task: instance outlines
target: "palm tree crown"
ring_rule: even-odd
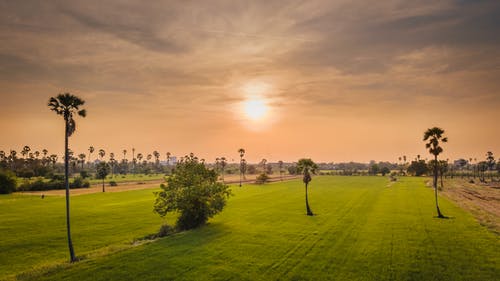
[[[51,110],[55,112],[59,115],[63,116],[68,125],[68,136],[70,136],[74,133],[76,129],[76,125],[73,116],[75,113],[82,117],[86,116],[86,109],[79,109],[80,106],[84,105],[85,101],[69,93],[60,94],[56,97],[51,97],[48,104]]]
[[[426,147],[432,155],[436,156],[440,154],[443,150],[439,145],[440,141],[444,143],[448,141],[447,137],[443,137],[444,131],[443,129],[436,127],[428,129],[429,130],[425,131],[423,140],[428,142],[426,143]]]

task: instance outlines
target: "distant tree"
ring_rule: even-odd
[[[312,161],[311,159],[307,159],[303,158],[298,161],[297,166],[297,170],[298,172],[303,174],[303,181],[305,185],[305,193],[306,211],[308,216],[312,216],[314,215],[311,209],[310,208],[308,201],[308,185],[312,179],[311,173],[315,174],[318,168],[317,164]]]
[[[140,164],[143,158],[143,154],[142,153],[138,153],[137,155],[137,159]]]
[[[135,154],[135,148],[132,148],[132,173],[135,173],[135,166],[137,159],[136,161]]]
[[[98,163],[96,167],[96,178],[102,180],[102,192],[105,192],[105,186],[104,182],[106,178],[110,171],[110,167],[109,166],[105,161],[102,161]]]
[[[256,165],[250,165],[252,164],[248,165],[247,166],[247,173],[252,175],[256,174],[257,170],[255,166]]]
[[[22,154],[23,158],[27,158],[26,156],[28,155],[31,150],[31,148],[30,147],[26,145],[26,147],[25,145],[21,151],[21,156]]]
[[[278,160],[279,172],[280,176],[280,180],[283,181],[283,166],[284,162],[280,160],[279,162]]]
[[[81,165],[81,169],[83,170],[86,157],[87,156],[83,153],[82,153],[78,155],[79,161],[79,162]]]
[[[489,170],[492,171],[494,169],[495,165],[495,159],[493,153],[494,152],[488,151],[486,154],[486,159],[487,165]]]
[[[90,165],[91,162],[91,156],[92,154],[95,150],[96,149],[92,146],[90,146],[88,150],[89,152],[88,161]]]
[[[448,161],[442,160],[441,159],[438,163],[438,168],[440,177],[440,181],[441,187],[442,189],[444,186],[443,182],[443,178],[444,174],[448,171]]]
[[[444,133],[443,129],[437,127],[433,127],[425,131],[423,141],[427,141],[426,148],[429,149],[429,153],[433,155],[436,165],[434,165],[434,176],[433,185],[435,193],[435,199],[437,212],[440,219],[445,217],[441,212],[439,208],[437,194],[438,190],[437,186],[438,176],[438,156],[443,150],[441,146],[440,147],[440,143],[445,143],[449,140],[445,137],[443,137]]]
[[[227,161],[225,157],[221,157],[219,161],[221,169],[222,182],[224,182],[225,168],[227,165]]]
[[[377,175],[380,171],[379,165],[375,163],[372,163],[369,168],[368,173],[371,175]]]
[[[241,148],[238,151],[240,158],[240,181],[239,185],[241,188],[242,184],[243,171],[242,167],[243,163],[243,158],[245,154],[245,149]]]
[[[99,156],[101,161],[103,161],[103,159],[106,154],[105,150],[104,149],[100,149],[98,153]]]
[[[3,171],[5,170],[0,169],[0,194],[9,194],[15,191],[16,190],[17,182],[16,177],[13,172],[12,172],[8,170]]]
[[[157,171],[159,168],[159,162],[160,154],[159,152],[155,150],[154,152],[153,150],[153,155],[155,158],[155,164]]]
[[[272,165],[268,164],[270,165],[266,165],[265,173],[269,175],[273,174],[273,169]]]
[[[178,212],[177,227],[182,230],[191,229],[197,227],[206,223],[208,219],[212,217],[223,209],[226,203],[226,199],[231,193],[229,187],[223,183],[217,181],[218,175],[215,170],[210,170],[193,155],[182,158],[177,164],[172,174],[167,180],[167,185],[161,185],[162,191],[155,193],[156,199],[154,206],[154,211],[162,217],[171,212]]]
[[[171,153],[169,152],[167,152],[166,155],[167,166],[169,166],[170,165]]]
[[[111,167],[111,177],[114,177],[115,164],[116,164],[115,154],[112,151],[109,155],[109,164]]]
[[[299,172],[297,170],[297,166],[295,165],[290,166],[288,167],[288,171],[290,175],[295,175]]]
[[[245,159],[241,159],[240,166],[240,172],[243,176],[243,179],[246,179],[245,175],[247,171],[247,161]]]
[[[386,176],[385,175],[390,173],[390,169],[386,166],[384,166],[380,171],[380,174],[381,172],[382,176]]]
[[[51,110],[55,112],[58,115],[62,115],[65,123],[65,157],[64,161],[65,171],[66,203],[66,220],[67,228],[68,244],[70,255],[70,262],[76,261],[76,257],[74,251],[71,238],[70,226],[69,189],[69,159],[68,138],[76,131],[76,124],[73,118],[74,114],[84,117],[86,116],[86,109],[78,109],[84,105],[85,101],[76,96],[66,93],[64,94],[60,94],[56,97],[51,97],[48,104]]]
[[[52,164],[52,168],[55,169],[55,166],[58,160],[58,156],[55,154],[51,154],[49,157],[49,159]]]
[[[261,160],[260,164],[262,165],[263,169],[263,173],[266,173],[267,170],[266,169],[267,158],[266,160],[265,158]]]

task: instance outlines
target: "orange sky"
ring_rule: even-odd
[[[0,129],[1,135],[0,150],[20,149],[25,145],[61,154],[63,146],[63,121],[46,107],[49,97],[68,91],[86,100],[87,118],[77,120],[77,131],[69,143],[77,153],[86,152],[89,145],[120,155],[123,148],[147,154],[157,149],[164,156],[167,151],[179,156],[192,152],[210,161],[221,155],[236,160],[238,148],[245,147],[250,163],[265,158],[269,161],[294,161],[302,157],[328,162],[383,160],[396,161],[399,156],[427,155],[422,140],[423,132],[434,125],[444,128],[449,139],[443,158],[474,157],[482,160],[489,149],[498,157],[500,153],[500,80],[500,40],[497,33],[500,28],[500,4],[496,1],[416,1],[365,2],[352,1],[249,1],[240,4],[233,1],[200,1],[143,3],[106,1],[46,2],[0,2]],[[249,99],[268,106],[263,116],[253,120],[244,111]]]

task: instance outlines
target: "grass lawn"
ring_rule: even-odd
[[[126,248],[133,239],[156,231],[162,220],[152,212],[153,197],[150,190],[84,195],[72,197],[73,238],[77,255],[97,251],[96,255],[75,264],[56,267],[42,275],[43,271],[34,271],[21,277],[36,280],[287,280],[497,280],[500,275],[500,238],[480,225],[472,216],[445,199],[441,199],[441,209],[450,219],[436,219],[432,190],[425,187],[423,178],[404,178],[390,186],[386,177],[314,177],[310,189],[310,205],[317,216],[305,217],[304,189],[300,180],[261,186],[249,185],[240,188],[234,185],[235,196],[230,198],[227,208],[203,227],[109,254],[104,247]],[[67,259],[64,223],[64,198],[57,197],[41,199],[37,197],[0,196],[0,276],[16,274],[44,264],[57,264]]]

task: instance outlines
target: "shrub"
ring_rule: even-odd
[[[176,225],[179,230],[184,230],[194,228],[206,223],[207,220],[222,210],[226,203],[226,199],[231,193],[229,186],[217,181],[218,175],[214,170],[210,170],[193,155],[189,155],[177,163],[176,168],[172,175],[167,180],[167,185],[162,185],[162,191],[155,193],[156,198],[154,206],[154,211],[163,217],[170,212],[179,212],[179,216],[177,220]]]
[[[44,181],[41,177],[32,182],[25,181],[18,189],[24,191],[42,191],[46,190],[65,189],[64,180],[58,180]],[[91,185],[87,180],[83,180],[81,177],[76,177],[73,182],[70,182],[70,188],[87,188]]]
[[[90,183],[82,178],[83,177],[75,177],[72,183],[70,183],[70,188],[88,188],[90,185]]]
[[[263,184],[269,181],[269,176],[267,174],[263,173],[259,175],[256,179],[256,183],[259,184]]]
[[[164,237],[169,235],[175,232],[175,230],[172,226],[165,224],[163,224],[160,228],[159,233],[158,231],[157,237]]]
[[[110,181],[109,184],[111,186],[117,186],[118,185],[116,181]]]
[[[15,174],[10,171],[6,171],[0,170],[0,194],[9,194],[15,191],[16,190],[16,186],[17,184]]]
[[[90,176],[90,175],[89,171],[85,170],[81,170],[83,171],[80,171],[80,177],[84,179],[89,178]]]

